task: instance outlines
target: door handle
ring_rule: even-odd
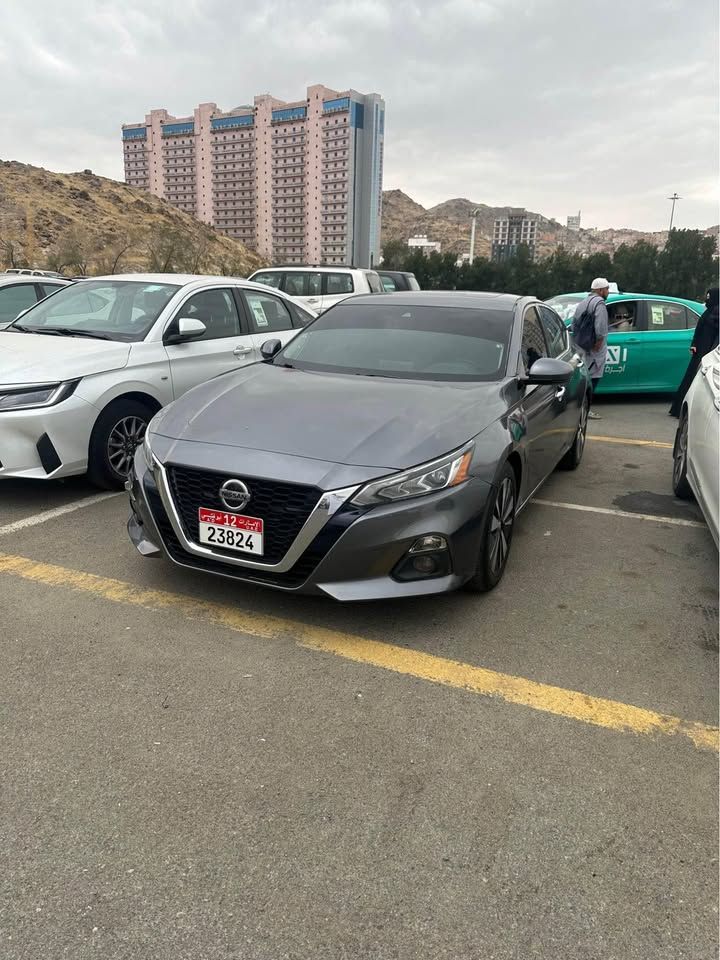
[[[252,348],[239,346],[236,346],[233,351],[233,355],[237,358],[242,358],[246,357],[252,353]]]
[[[306,302],[310,304],[314,304],[319,302],[319,298],[315,297],[308,297]]]
[[[625,340],[625,343],[637,343],[641,342],[640,338],[638,337],[632,337],[634,338],[629,338]]]
[[[563,385],[556,390],[554,395],[556,400],[560,400],[564,399],[566,393],[566,389]]]

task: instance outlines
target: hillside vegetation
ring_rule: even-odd
[[[69,275],[100,275],[108,273],[147,271],[200,273],[245,276],[264,264],[264,260],[241,243],[228,237],[155,196],[90,172],[62,174],[11,161],[0,161],[0,269],[16,266],[58,270]]]

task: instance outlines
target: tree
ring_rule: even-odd
[[[658,250],[654,245],[645,241],[640,241],[631,245],[622,244],[615,252],[613,259],[612,272],[612,280],[617,283],[621,290],[629,290],[641,292],[660,292],[657,288],[658,260]]]
[[[408,246],[401,240],[389,240],[384,243],[382,250],[382,267],[389,270],[403,270],[408,254]]]
[[[703,301],[705,292],[709,287],[717,285],[718,268],[715,256],[717,249],[717,240],[713,237],[705,237],[700,230],[674,230],[670,232],[666,246],[658,258],[658,274],[659,288],[656,292],[671,296],[679,296]]]

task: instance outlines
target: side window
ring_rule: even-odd
[[[354,287],[352,275],[348,273],[327,273],[325,276],[325,291],[326,295],[340,295],[354,293]]]
[[[304,297],[313,296],[320,296],[321,292],[321,275],[317,273],[294,271],[285,274],[284,292],[292,296]]]
[[[190,297],[181,307],[178,314],[178,318],[190,318],[199,320],[205,324],[206,332],[196,340],[209,340],[236,337],[241,334],[240,323],[234,300],[230,291],[223,289],[214,289],[200,292]]]
[[[385,292],[396,292],[398,289],[396,282],[392,277],[385,275],[384,274],[381,278],[382,285]]]
[[[42,296],[45,297],[55,292],[59,289],[62,289],[63,285],[61,284],[52,284],[44,283],[39,285],[38,285],[41,291]]]
[[[568,349],[568,340],[567,331],[564,325],[557,315],[549,308],[545,306],[540,306],[539,311],[541,320],[548,346],[549,354],[552,357],[560,357]]]
[[[609,333],[617,333],[630,332],[638,329],[638,306],[636,302],[630,301],[621,301],[608,304],[608,308]]]
[[[14,320],[18,314],[35,303],[37,299],[33,283],[15,285],[0,287],[0,322],[8,323]]]
[[[377,273],[373,271],[367,271],[365,275],[369,288],[372,293],[384,293],[383,286]]]
[[[282,278],[282,274],[278,272],[267,272],[259,274],[252,277],[252,282],[258,283],[278,289],[281,287]]]
[[[523,324],[522,347],[521,346],[522,356],[526,371],[529,371],[535,361],[540,358],[548,356],[546,345],[540,321],[535,307],[531,307],[526,310]]]
[[[251,322],[251,329],[256,332],[265,334],[275,332],[279,332],[291,329],[293,325],[289,309],[279,298],[269,295],[259,293],[248,290],[243,290]]]
[[[294,304],[292,308],[296,327],[304,327],[315,319],[314,316],[296,305]]]
[[[681,304],[668,302],[648,301],[648,332],[686,329],[685,307]]]
[[[699,315],[692,310],[686,307],[686,311],[687,329],[694,329],[696,326],[699,319]]]

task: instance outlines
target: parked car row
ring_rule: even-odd
[[[147,274],[105,277],[68,284],[31,306],[0,335],[0,477],[51,479],[87,472],[97,486],[128,487],[131,507],[128,534],[142,556],[163,556],[181,566],[290,591],[324,594],[342,600],[363,600],[444,592],[461,587],[484,592],[499,583],[508,560],[516,516],[556,466],[575,470],[583,457],[588,417],[588,374],[557,311],[533,298],[496,294],[400,291],[348,296],[318,315],[276,286],[231,278]],[[674,487],[678,496],[696,495],[717,538],[717,418],[720,376],[717,351],[703,366],[684,404],[675,447]],[[637,329],[645,333],[659,302],[633,295]],[[672,317],[685,302],[666,299]],[[296,271],[283,268],[281,286]],[[714,428],[714,454],[707,440]]]

